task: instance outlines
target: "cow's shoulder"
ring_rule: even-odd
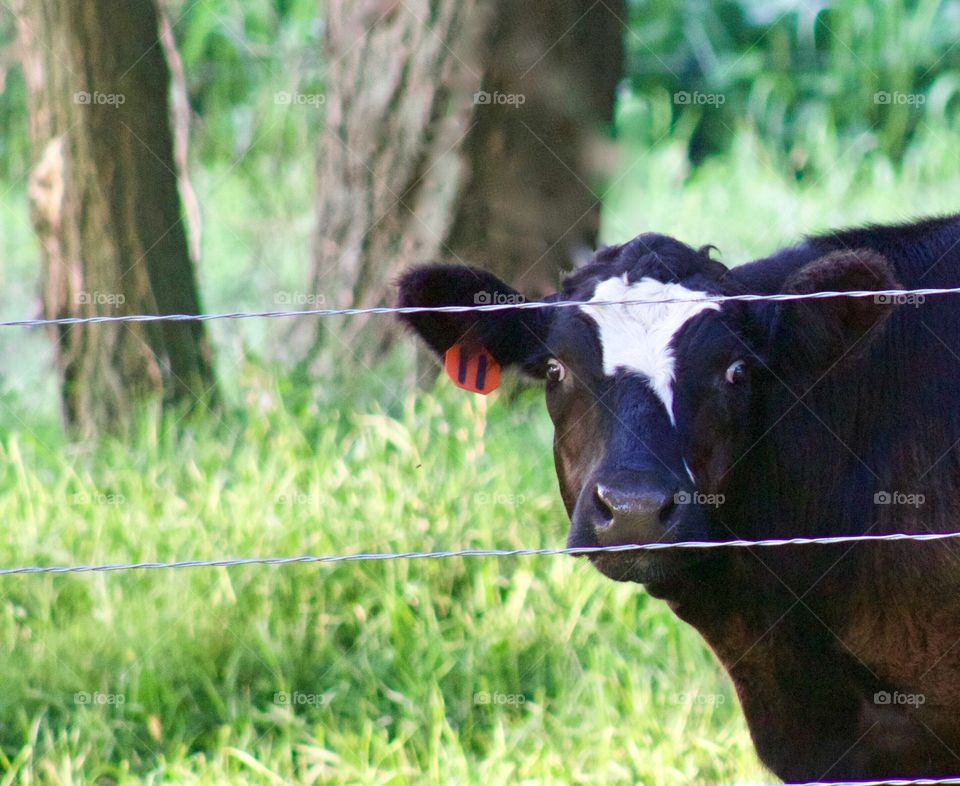
[[[864,226],[831,231],[810,237],[808,242],[822,253],[827,253],[831,251],[855,248],[867,248],[895,256],[909,253],[911,249],[923,249],[926,245],[935,243],[944,236],[960,239],[960,215],[946,215],[907,222],[888,224],[869,224]]]

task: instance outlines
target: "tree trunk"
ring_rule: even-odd
[[[33,221],[42,248],[44,309],[47,318],[140,313],[200,313],[193,265],[184,228],[170,124],[170,74],[159,37],[158,14],[153,0],[131,0],[119,4],[105,0],[20,0],[18,23],[29,102],[33,165],[29,187]],[[56,329],[56,353],[62,381],[62,404],[67,422],[87,433],[124,426],[142,403],[153,400],[190,406],[209,404],[215,397],[210,351],[200,322],[77,325]]]
[[[600,206],[595,186],[602,175],[598,163],[613,110],[615,87],[622,73],[623,2],[576,0],[522,3],[511,0],[368,0],[330,0],[326,5],[327,119],[318,162],[318,214],[310,295],[328,304],[372,306],[389,302],[396,273],[412,264],[429,260],[458,261],[487,267],[534,296],[555,289],[561,275],[585,249],[595,248]],[[381,317],[366,333],[378,347],[395,330]],[[360,320],[350,320],[330,332],[342,341],[354,343]]]

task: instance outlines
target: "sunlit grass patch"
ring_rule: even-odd
[[[0,682],[0,736],[7,774],[24,782],[237,783],[603,782],[716,783],[760,772],[729,686],[702,642],[638,587],[607,582],[583,561],[565,557],[431,560],[3,578],[0,629],[6,659]],[[51,430],[39,436],[8,434],[0,445],[0,509],[9,532],[0,549],[3,565],[106,562],[313,553],[561,545],[566,525],[550,459],[548,421],[535,392],[524,394],[511,406],[454,392],[441,385],[435,394],[406,392],[384,406],[376,389],[328,409],[323,427],[289,410],[279,389],[264,391],[268,410],[189,430],[146,429],[134,439],[108,441],[95,450],[71,446]]]

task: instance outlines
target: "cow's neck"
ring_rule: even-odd
[[[906,690],[919,690],[886,676],[873,660],[865,660],[866,650],[900,651],[904,648],[882,644],[877,637],[895,631],[895,627],[880,625],[879,633],[862,630],[858,641],[856,628],[835,628],[836,620],[823,620],[812,598],[795,594],[772,575],[770,565],[754,553],[738,550],[701,564],[697,575],[655,588],[679,617],[693,626],[711,647],[733,681],[760,758],[784,779],[845,779],[857,773],[897,774],[918,771],[945,773],[955,764],[930,729],[953,739],[957,732],[955,719],[930,707],[920,720],[902,707],[876,704],[875,694],[896,685]],[[848,624],[858,617],[857,603],[839,603],[848,612]],[[957,658],[943,667],[947,687]],[[937,697],[953,707],[958,697],[941,694]],[[855,653],[848,643],[862,648],[865,652]]]

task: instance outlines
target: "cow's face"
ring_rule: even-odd
[[[723,265],[678,241],[658,235],[642,235],[630,243],[601,250],[588,265],[566,280],[558,298],[585,302],[583,306],[479,313],[410,315],[405,319],[439,353],[458,343],[466,348],[484,346],[502,365],[515,364],[545,381],[547,407],[555,426],[554,453],[561,494],[571,521],[568,545],[582,547],[725,539],[733,535],[723,522],[723,506],[737,475],[737,465],[765,431],[765,398],[773,385],[801,386],[846,353],[846,348],[883,319],[887,305],[851,298],[778,304],[708,301],[710,295],[736,293]],[[514,291],[487,273],[464,267],[432,266],[411,271],[401,282],[401,305],[463,305],[518,297]],[[896,285],[883,259],[867,251],[831,255],[799,269],[783,286],[784,291],[892,288]],[[592,562],[610,578],[652,583],[682,571],[703,552],[674,550],[591,554]],[[651,305],[601,305],[605,301],[665,301]]]

